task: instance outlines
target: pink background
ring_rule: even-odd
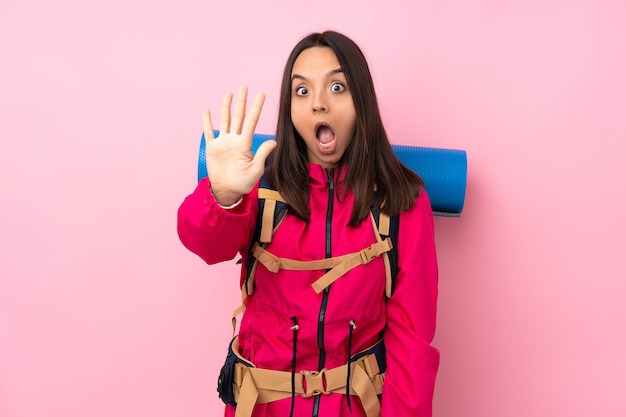
[[[435,219],[441,273],[439,323],[435,345],[443,353],[434,406],[436,417],[626,416],[626,229],[623,211],[626,206],[626,4],[623,0],[520,1],[272,1],[153,1],[1,0],[0,19],[0,417],[123,416],[218,416],[223,408],[215,393],[216,377],[230,336],[229,317],[239,298],[234,262],[208,268],[177,241],[175,216],[178,205],[194,186],[202,107],[209,105],[217,115],[222,94],[246,82],[252,92],[265,91],[268,97],[258,132],[273,132],[280,75],[290,48],[307,32],[332,28],[345,32],[362,46],[371,64],[385,121],[393,143],[467,149],[469,166],[466,206],[461,219]]]

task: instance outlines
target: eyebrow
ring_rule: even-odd
[[[337,74],[340,73],[344,73],[344,70],[341,68],[336,68],[338,69],[331,70],[326,76],[327,78]],[[294,79],[306,80],[306,77],[303,76],[298,74],[293,74],[291,78],[291,81],[296,80]]]

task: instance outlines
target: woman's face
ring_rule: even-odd
[[[306,143],[308,161],[329,169],[336,165],[353,139],[356,125],[356,109],[342,69],[332,49],[328,47],[312,47],[301,52],[293,65],[291,79],[291,116],[294,127]]]

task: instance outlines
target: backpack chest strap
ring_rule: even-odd
[[[393,247],[390,239],[385,239],[357,252],[341,256],[311,261],[300,261],[287,258],[280,258],[265,250],[261,245],[255,244],[252,252],[254,257],[271,272],[276,273],[281,269],[292,270],[320,270],[329,269],[329,271],[312,284],[313,289],[318,294],[335,281],[357,266],[366,264],[381,255],[390,251]]]

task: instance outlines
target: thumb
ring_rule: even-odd
[[[260,145],[255,154],[254,159],[254,163],[263,166],[265,165],[265,162],[271,152],[276,148],[277,144],[276,140],[266,140]]]

